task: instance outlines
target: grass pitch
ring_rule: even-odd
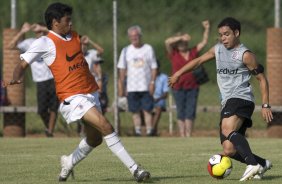
[[[193,183],[198,184],[229,183],[227,184],[237,183],[245,169],[245,165],[233,160],[233,169],[230,176],[222,180],[218,180],[210,177],[207,171],[207,163],[210,156],[221,151],[221,147],[217,138],[200,138],[202,137],[183,139],[185,138],[133,138],[121,137],[122,141],[126,148],[133,158],[145,168],[151,172],[152,178],[146,183],[177,184]],[[45,138],[2,138],[0,141],[0,183],[7,184],[17,183],[24,184],[58,183],[57,180],[60,169],[59,159],[62,154],[70,154],[79,142],[79,138],[55,138],[51,139]],[[97,148],[84,160],[75,168],[75,179],[69,179],[67,183],[84,183],[107,184],[118,183],[123,184],[136,182],[125,167],[111,152],[104,143]],[[265,183],[270,184],[275,183],[282,184],[281,163],[281,157],[282,139],[248,139],[255,153],[269,159],[273,162],[274,166],[271,170],[266,173],[264,181],[249,181],[246,183]]]

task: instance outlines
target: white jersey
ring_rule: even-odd
[[[98,51],[94,49],[89,49],[91,50],[87,50],[85,54],[84,52],[84,56],[88,64],[90,72],[95,76],[98,75],[94,73],[93,69],[93,65],[96,63],[98,63],[102,61],[102,57],[101,59],[98,55]]]
[[[127,69],[127,92],[138,92],[149,91],[149,86],[151,78],[151,73],[152,69],[156,69],[157,65],[154,51],[152,47],[148,44],[144,44],[142,47],[138,48],[135,47],[131,44],[123,49],[119,58],[119,61],[117,67],[121,69]]]
[[[30,65],[31,67],[32,77],[34,82],[39,82],[46,81],[54,78],[50,70],[46,64],[44,62],[41,57],[37,57],[35,62],[34,62]],[[22,50],[21,51],[21,52],[25,52],[29,49],[32,44],[36,39],[34,38],[29,38],[24,40],[17,45],[18,49]]]

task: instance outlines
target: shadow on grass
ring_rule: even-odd
[[[192,176],[188,176],[189,175],[185,176],[161,176],[153,177],[148,180],[144,182],[141,183],[153,183],[157,182],[160,183],[158,182],[171,179],[188,178]],[[126,181],[131,182],[135,179],[134,178],[130,179],[131,178],[124,180],[126,179],[110,178],[106,178],[108,179],[104,179],[100,181],[105,181],[110,182],[108,181],[115,182],[124,182]]]
[[[185,176],[181,175],[183,176],[159,176],[150,178],[148,181],[141,183],[160,183],[158,182],[174,179],[182,179],[200,177],[204,177],[202,176],[191,176],[187,175]],[[129,177],[128,179],[112,178],[102,179],[99,181],[108,182],[114,182],[119,183],[126,182],[130,182],[134,181],[134,178]],[[282,177],[281,175],[274,175],[270,176],[265,176],[262,181],[266,181],[275,180],[281,179]],[[89,179],[76,180],[71,179],[67,181],[72,182],[78,183],[93,182],[93,180]],[[235,179],[227,178],[229,179],[225,179],[225,181],[235,181],[240,179]],[[254,179],[253,181],[255,181]]]

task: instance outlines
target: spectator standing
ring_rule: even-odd
[[[32,79],[36,83],[37,91],[37,95],[38,113],[44,123],[45,127],[45,133],[47,137],[53,137],[53,134],[56,122],[57,117],[58,105],[58,100],[56,94],[55,86],[53,76],[49,68],[39,56],[31,65]],[[48,29],[42,24],[30,24],[26,22],[23,25],[21,29],[13,39],[8,46],[12,49],[17,47],[22,53],[26,52],[35,40],[40,37],[48,33]],[[35,38],[28,38],[20,41],[25,35],[29,31],[35,32]]]
[[[166,111],[166,99],[169,91],[168,82],[168,76],[160,71],[160,62],[161,61],[157,60],[157,64],[158,66],[157,71],[157,75],[155,83],[155,89],[153,97],[154,99],[154,108],[152,121],[153,131],[153,135],[156,136],[158,135],[158,125],[161,115],[163,111]]]
[[[191,136],[195,118],[196,118],[196,114],[197,100],[199,92],[199,85],[196,80],[192,73],[185,73],[174,86],[172,90],[176,105],[177,111],[177,122],[179,129],[179,133],[181,137],[189,137]],[[175,36],[170,37],[165,40],[165,44],[168,56],[171,62],[173,74],[182,67],[198,56],[199,52],[204,48],[208,41],[209,33],[209,29],[210,25],[208,20],[202,22],[204,29],[202,41],[195,46],[191,48],[188,47],[191,39],[190,35],[186,33]]]
[[[61,3],[54,3],[49,5],[45,13],[45,19],[49,32],[47,36],[41,37],[32,43],[31,47],[25,53],[21,55],[22,62],[17,65],[13,74],[13,79],[9,82],[4,81],[3,86],[13,85],[22,83],[22,76],[30,63],[34,62],[37,57],[42,57],[51,70],[53,74],[56,84],[56,91],[60,102],[60,111],[67,122],[68,123],[76,122],[81,119],[84,121],[86,137],[82,139],[77,148],[69,155],[63,155],[61,158],[61,171],[59,177],[59,181],[66,181],[73,172],[74,167],[90,153],[93,149],[101,144],[103,136],[109,149],[121,160],[138,182],[146,180],[150,177],[150,173],[140,168],[128,153],[124,147],[121,141],[115,132],[112,126],[102,114],[100,104],[98,97],[98,86],[89,70],[88,66],[82,53],[80,37],[76,32],[72,31],[72,20],[71,22],[72,7]]]
[[[139,26],[135,25],[136,26],[129,27],[127,32],[131,44],[122,49],[117,67],[119,68],[119,82],[120,88],[119,96],[125,96],[127,92],[128,105],[128,109],[132,114],[135,130],[135,135],[140,137],[141,133],[141,120],[140,111],[143,111],[145,120],[146,128],[146,133],[148,136],[152,135],[152,113],[154,102],[152,97],[154,92],[156,75],[157,73],[157,67],[154,50],[151,45],[142,42],[142,31]],[[127,80],[126,93],[124,90],[124,86],[125,75]]]
[[[108,103],[107,88],[107,83],[108,79],[106,75],[106,74],[103,73],[101,65],[103,63],[103,59],[101,57],[104,52],[104,49],[98,44],[93,41],[86,35],[85,35],[81,37],[81,41],[82,51],[86,61],[89,67],[89,69],[99,87],[98,91],[99,93],[99,99],[101,106],[103,115],[104,114],[105,114],[107,107]],[[78,123],[78,132],[82,138],[85,136],[84,127],[82,122]],[[89,46],[93,47],[93,49],[89,49]]]
[[[260,82],[260,90],[262,98],[262,107],[261,111],[263,119],[268,123],[272,121],[273,117],[270,105],[269,104],[269,88],[267,79],[264,73],[264,67],[258,63],[255,54],[240,42],[241,29],[241,25],[239,21],[231,17],[227,17],[218,24],[219,42],[209,50],[201,56],[193,60],[174,73],[169,80],[169,85],[173,87],[183,74],[191,71],[202,64],[215,58],[216,63],[217,79],[221,97],[221,103],[222,107],[220,123],[220,139],[223,149],[223,154],[228,156],[247,165],[246,169],[241,178],[240,181],[245,181],[253,178],[262,179],[264,173],[272,167],[272,163],[268,160],[264,159],[257,155],[253,154],[248,142],[245,136],[246,130],[252,126],[252,122],[251,117],[254,110],[254,97],[250,83],[251,73]]]

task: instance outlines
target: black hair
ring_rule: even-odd
[[[71,7],[68,5],[60,3],[54,3],[50,5],[49,5],[45,12],[45,21],[48,29],[51,30],[52,28],[52,23],[53,19],[60,21],[60,19],[66,15],[71,15],[72,13],[72,7]]]
[[[229,28],[234,32],[236,30],[238,30],[240,35],[241,31],[241,25],[239,21],[234,18],[230,17],[226,17],[228,18],[225,18],[219,23],[217,28],[219,28],[225,26],[231,27]]]
[[[161,66],[160,61],[161,60],[157,59],[156,58],[157,68],[160,68]]]

